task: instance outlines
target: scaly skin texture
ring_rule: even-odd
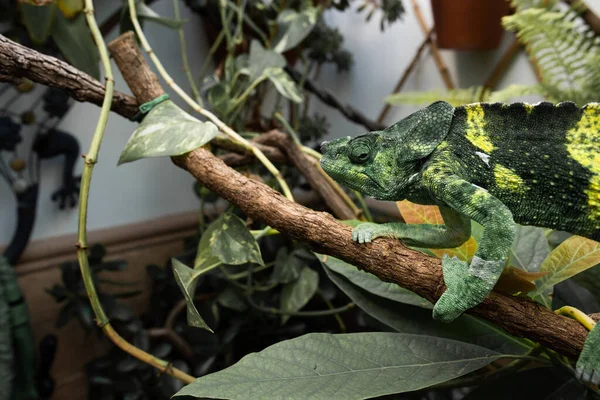
[[[382,131],[374,131],[352,138],[342,138],[323,144],[321,166],[332,178],[346,186],[378,199],[396,201],[405,199],[418,204],[439,205],[445,225],[410,225],[394,223],[380,224],[365,223],[354,228],[353,239],[363,244],[382,236],[398,238],[408,245],[429,248],[452,248],[461,244],[470,237],[470,219],[484,226],[484,233],[470,265],[455,258],[445,257],[442,262],[446,290],[434,307],[433,318],[447,322],[453,321],[466,310],[479,304],[491,291],[501,274],[514,239],[517,223],[567,231],[600,241],[600,103],[591,103],[580,109],[574,103],[504,104],[475,103],[455,108],[444,102],[436,102]],[[579,361],[594,369],[600,359],[600,348],[593,354],[587,345]],[[600,370],[591,376],[600,381]]]

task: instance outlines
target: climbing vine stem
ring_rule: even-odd
[[[186,383],[191,383],[195,378],[173,367],[167,362],[157,358],[134,346],[121,337],[112,327],[106,314],[99,300],[92,277],[87,254],[87,215],[89,192],[93,168],[97,161],[100,147],[112,102],[114,87],[114,81],[111,67],[104,41],[94,17],[94,10],[92,0],[86,0],[84,10],[86,19],[100,54],[105,74],[105,93],[99,119],[92,140],[88,154],[84,156],[85,161],[80,188],[77,254],[83,281],[98,325],[114,344],[131,355]]]
[[[200,114],[207,118],[212,122],[223,132],[232,139],[251,151],[254,155],[267,169],[277,180],[285,196],[289,199],[293,201],[293,197],[288,185],[284,180],[280,172],[262,152],[232,129],[211,112],[207,110],[195,101],[183,90],[175,82],[165,69],[160,61],[152,49],[142,30],[137,17],[135,5],[135,0],[128,0],[129,6],[130,17],[136,33],[144,50],[152,61],[160,75],[168,86],[172,88],[190,107]]]

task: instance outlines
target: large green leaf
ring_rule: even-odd
[[[216,227],[210,239],[210,246],[213,253],[216,256],[225,264],[236,265],[252,262],[262,265],[264,265],[261,254],[260,249],[256,240],[246,227],[243,221],[238,217],[232,214],[227,213],[220,216],[216,222]]]
[[[290,283],[298,279],[301,270],[307,263],[301,258],[296,256],[296,250],[288,254],[287,248],[283,247],[277,252],[273,272],[270,279],[278,283]]]
[[[401,287],[396,284],[382,281],[373,274],[360,270],[354,266],[338,259],[330,256],[317,255],[324,267],[328,268],[345,277],[356,286],[373,294],[398,302],[417,306],[419,307],[431,309],[432,305],[429,301]]]
[[[277,25],[278,31],[277,35],[273,41],[273,49],[278,52],[281,53],[295,47],[307,37],[314,27],[317,21],[319,9],[315,7],[309,7],[299,12],[291,9],[287,9],[280,13],[277,18]]]
[[[551,251],[543,228],[518,225],[515,240],[510,252],[512,264],[529,272],[534,272],[538,271],[542,263]]]
[[[182,155],[204,145],[217,135],[219,129],[211,122],[202,122],[182,110],[170,100],[165,100],[154,107],[144,118],[127,143],[121,154],[118,165],[144,158]]]
[[[300,272],[298,279],[291,283],[286,284],[283,288],[280,299],[280,310],[288,312],[296,312],[305,306],[314,295],[318,289],[319,277],[318,273],[309,267],[304,267]],[[289,315],[282,315],[282,323],[285,323],[289,319]]]
[[[23,23],[27,30],[32,41],[36,44],[43,44],[47,39],[50,34],[56,13],[56,6],[55,2],[42,6],[36,6],[19,2],[18,5],[20,9]]]
[[[275,344],[258,353],[251,353],[229,368],[197,379],[177,393],[175,397],[187,395],[198,398],[207,398],[241,400],[285,399],[290,400],[354,400],[412,391],[427,387],[456,378],[478,369],[501,357],[499,353],[477,346],[447,339],[416,335],[380,332],[332,335],[323,333],[313,333]]]
[[[52,29],[52,37],[63,55],[69,63],[93,77],[99,79],[100,74],[99,69],[99,60],[98,51],[86,22],[84,14],[80,12],[74,19],[67,19],[61,12],[56,13]]]
[[[216,229],[221,225],[222,221],[218,219],[210,223],[202,235],[198,244],[194,265],[194,270],[202,270],[220,261],[218,256],[214,255],[210,244],[212,236]]]
[[[454,339],[482,346],[496,351],[509,352],[513,354],[522,354],[531,349],[531,345],[510,335],[501,329],[474,317],[463,315],[450,324],[443,323],[433,320],[430,310],[420,308],[390,300],[373,294],[353,284],[345,277],[325,267],[327,275],[354,303],[369,315],[399,332],[433,336]]]
[[[240,72],[249,74],[250,79],[250,83],[258,79],[265,74],[265,71],[269,68],[281,69],[286,66],[287,63],[284,57],[280,54],[271,50],[265,49],[258,40],[253,40],[250,45],[248,61],[248,67],[240,69]]]
[[[185,298],[187,306],[187,315],[188,325],[205,329],[211,332],[213,332],[200,315],[194,304],[194,297],[197,281],[197,277],[194,270],[188,267],[176,259],[172,258],[172,263],[174,275],[176,281]]]
[[[550,293],[554,285],[579,273],[600,263],[600,243],[589,239],[578,236],[572,236],[554,249],[544,261],[540,267],[539,272],[546,272],[548,274],[536,280],[536,288],[532,295],[533,297]]]
[[[301,103],[303,100],[302,93],[298,88],[295,83],[289,76],[282,68],[267,68],[264,73],[267,78],[272,82],[278,92],[283,96],[292,101],[296,103]]]

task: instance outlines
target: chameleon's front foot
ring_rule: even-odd
[[[391,232],[389,228],[384,224],[380,224],[372,223],[366,222],[368,223],[362,223],[355,227],[352,232],[352,237],[353,241],[360,243],[368,243],[378,237],[386,236],[390,236]]]
[[[453,321],[466,311],[482,302],[492,290],[504,266],[504,262],[500,261],[486,261],[474,256],[471,266],[455,257],[444,255],[442,262],[444,281],[447,287],[447,289],[436,303],[433,310],[433,318],[448,323]]]
[[[596,323],[588,335],[584,344],[584,346],[576,365],[576,372],[578,379],[585,383],[591,384],[599,386],[600,384],[600,323]]]

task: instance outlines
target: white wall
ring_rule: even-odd
[[[109,120],[98,163],[94,170],[88,223],[90,230],[148,220],[159,216],[197,209],[198,202],[191,190],[193,179],[166,159],[148,159],[116,167],[119,154],[136,125],[112,113]],[[328,11],[325,17],[328,23],[338,27],[345,38],[345,47],[354,54],[355,65],[349,73],[337,74],[334,68],[324,67],[318,82],[372,119],[376,118],[384,104],[382,99],[390,93],[400,75],[411,60],[423,37],[408,0],[403,0],[407,11],[403,21],[394,24],[381,33],[376,15],[368,25],[364,21],[364,14],[356,14],[357,3],[347,12]],[[57,161],[44,161],[37,219],[32,239],[38,239],[76,232],[77,217],[76,210],[59,211],[56,205],[50,201],[50,194],[59,186],[61,162]],[[482,84],[511,38],[506,33],[500,50],[477,53],[462,53],[446,50],[441,53],[457,86],[464,87]],[[174,31],[148,23],[146,31],[150,42],[170,73],[181,86],[188,87],[181,66],[178,39]],[[100,109],[94,105],[77,103],[59,127],[77,136],[81,144],[83,152],[87,151]],[[199,71],[207,46],[199,20],[182,5],[182,12],[188,21],[185,27],[190,64],[195,71]],[[427,51],[403,89],[407,91],[443,88],[443,83],[430,55]],[[0,181],[0,243],[8,243],[16,222],[14,198],[5,183]],[[312,99],[311,108],[326,115],[332,124],[331,137],[354,135],[366,131],[363,127],[347,122],[340,113],[321,104],[317,99]],[[521,54],[500,83],[500,87],[513,83],[535,83],[535,76],[525,56]],[[386,122],[391,123],[412,112],[419,107],[403,106],[396,108],[389,114]],[[103,0],[101,8],[96,1],[100,21],[119,4],[119,0]],[[173,15],[171,1],[162,0],[152,5],[155,10],[165,16]],[[429,0],[418,0],[423,12],[430,25],[432,20]],[[117,76],[116,89],[129,92],[117,69],[113,68]],[[600,10],[600,0],[587,1],[596,11]],[[31,100],[23,98],[15,107],[26,107]],[[77,169],[81,172],[81,161]]]

